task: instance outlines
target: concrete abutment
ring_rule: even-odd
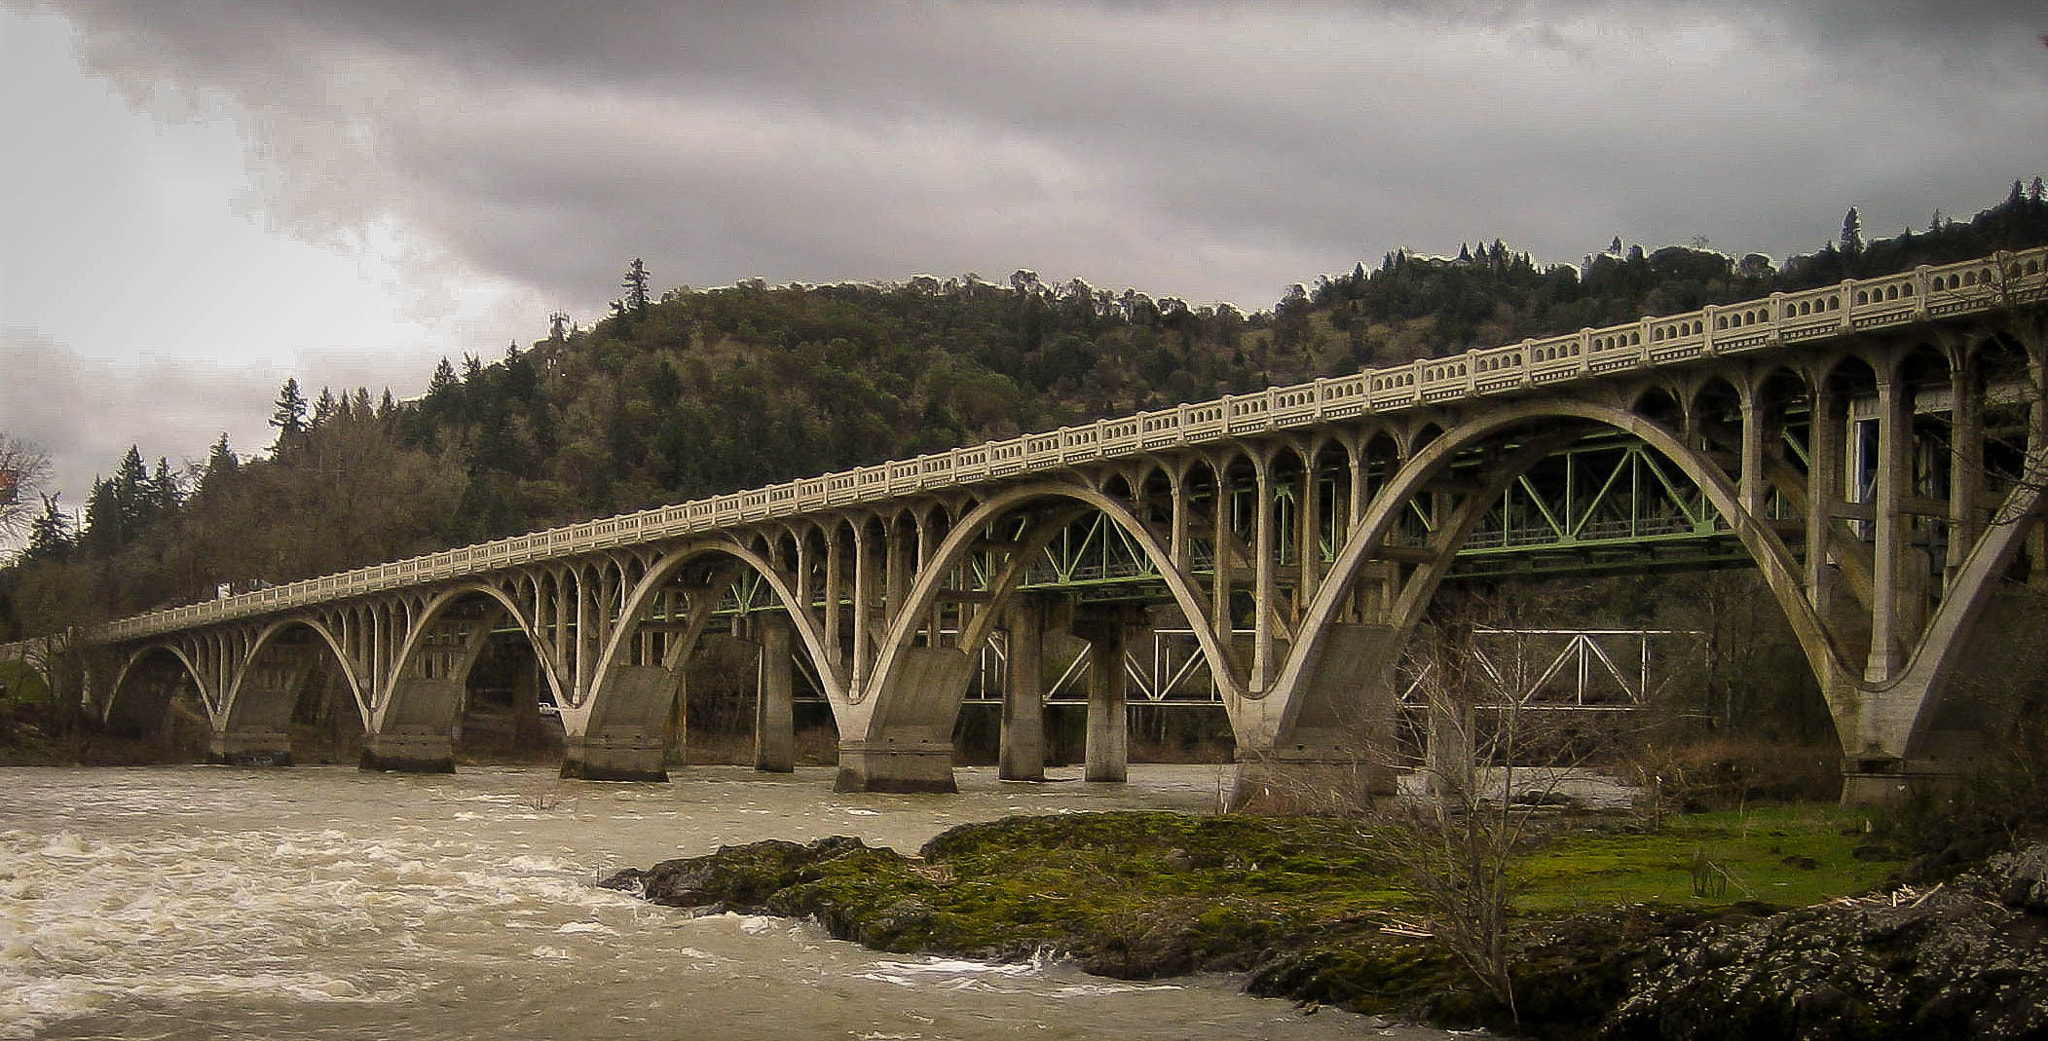
[[[953,647],[915,646],[903,648],[880,693],[863,733],[842,738],[839,748],[839,769],[835,783],[836,791],[909,792],[957,792],[952,770],[952,732],[976,662],[963,650]]]
[[[213,764],[255,768],[288,767],[294,764],[290,734],[280,729],[215,731],[209,736],[208,761]]]
[[[668,721],[679,683],[674,672],[662,666],[615,664],[607,672],[598,699],[594,698],[582,733],[567,732],[560,776],[566,779],[666,782]]]
[[[397,731],[372,734],[367,737],[359,764],[361,770],[374,772],[431,773],[454,773],[453,738],[449,732]]]

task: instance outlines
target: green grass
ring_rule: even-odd
[[[1562,840],[1524,858],[1515,868],[1515,879],[1524,885],[1516,906],[1528,913],[1564,912],[1621,904],[1654,904],[1684,908],[1710,909],[1750,899],[1785,906],[1803,906],[1863,891],[1884,880],[1899,864],[1895,861],[1859,861],[1851,853],[1863,840],[1866,815],[1829,805],[1791,804],[1668,818],[1656,833],[1597,835]],[[1695,893],[1695,867],[1702,859],[1710,867],[1712,887],[1706,895]]]
[[[1175,932],[1199,952],[1244,945],[1265,936],[1336,923],[1412,919],[1423,912],[1394,859],[1366,824],[1321,818],[1197,817],[1169,813],[1127,812],[1007,820],[955,829],[927,846],[921,864],[872,853],[825,863],[787,896],[802,911],[835,905],[866,921],[913,900],[919,913],[878,943],[895,949],[1024,950],[1044,942],[1099,945],[1127,933],[1157,928]],[[1539,917],[1629,904],[1703,910],[1749,901],[1796,907],[1862,891],[1882,881],[1897,864],[1857,861],[1850,852],[1862,841],[1862,816],[1827,805],[1791,805],[1669,818],[1657,833],[1600,832],[1561,837],[1516,862],[1517,911]],[[1695,865],[1705,863],[1715,883],[1704,896],[1694,891]]]
[[[0,661],[0,686],[6,689],[5,699],[19,703],[36,703],[47,699],[48,691],[42,677],[25,663],[18,661]]]
[[[909,898],[932,912],[889,942],[900,950],[933,944],[955,949],[1013,948],[1074,937],[1114,935],[1135,917],[1173,923],[1201,942],[1332,923],[1418,914],[1421,907],[1386,848],[1365,824],[1321,818],[1198,817],[1167,813],[1129,812],[1008,820],[956,829],[928,845],[922,865],[870,854],[826,863],[804,886],[800,904],[833,903],[868,917]],[[1789,805],[1668,818],[1657,833],[1609,832],[1562,837],[1517,860],[1518,912],[1540,916],[1626,905],[1710,910],[1748,900],[1797,907],[1863,891],[1884,880],[1897,863],[1856,861],[1851,852],[1862,840],[1863,816],[1831,805]],[[1695,892],[1695,867],[1708,864],[1711,884],[1704,895]]]

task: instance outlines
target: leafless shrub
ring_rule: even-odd
[[[536,811],[545,811],[553,809],[559,804],[561,796],[560,783],[557,779],[547,779],[530,783],[521,787],[519,794],[520,803]]]

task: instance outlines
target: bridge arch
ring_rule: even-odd
[[[418,606],[386,674],[374,679],[373,695],[368,706],[373,720],[381,722],[391,710],[405,678],[421,670],[420,657],[438,622],[442,622],[454,607],[482,595],[515,624],[531,644],[558,704],[569,705],[575,692],[565,684],[560,663],[534,621],[517,601],[499,585],[481,581],[463,583],[438,591]],[[472,653],[451,678],[461,681],[476,656]]]
[[[946,741],[964,691],[964,684],[943,683],[944,689],[919,688],[910,663],[921,621],[938,600],[947,577],[968,555],[988,528],[1029,507],[1068,501],[1073,509],[1054,512],[1025,527],[989,584],[986,603],[962,629],[955,647],[944,649],[965,659],[986,639],[1031,562],[1060,530],[1092,509],[1122,530],[1159,573],[1172,598],[1186,618],[1228,706],[1243,700],[1246,691],[1226,645],[1217,637],[1210,611],[1192,577],[1175,566],[1169,547],[1132,506],[1090,483],[1053,481],[1009,487],[979,501],[962,514],[938,546],[912,586],[888,631],[867,684],[857,693],[841,732],[857,742],[874,742],[898,727],[922,731],[927,741]]]
[[[601,677],[589,702],[582,707],[581,721],[591,730],[626,722],[633,709],[609,693],[619,669],[628,666],[633,640],[656,605],[658,595],[686,568],[715,557],[756,574],[771,589],[820,676],[837,723],[849,704],[846,681],[827,650],[823,635],[808,611],[799,609],[799,599],[790,579],[760,548],[722,540],[687,544],[656,559],[622,602],[618,623],[600,657],[594,674]],[[667,648],[660,663],[642,663],[641,667],[657,667],[670,672],[685,665],[698,626],[692,625],[692,639]],[[693,604],[689,607],[693,615],[701,608]],[[730,580],[714,594],[722,595]],[[708,612],[716,603],[701,607]]]
[[[311,631],[326,649],[348,687],[361,724],[367,732],[372,720],[362,682],[335,633],[319,619],[306,616],[292,616],[275,621],[260,630],[231,679],[222,700],[218,730],[231,734],[252,730],[282,732],[291,719],[296,689],[285,690],[258,673],[265,658],[276,658],[282,636],[302,629]]]
[[[1302,711],[1308,675],[1349,588],[1367,561],[1380,551],[1401,509],[1447,469],[1457,453],[1529,425],[1559,419],[1584,421],[1633,435],[1679,467],[1727,520],[1781,606],[1829,702],[1846,749],[1854,732],[1854,699],[1835,696],[1854,685],[1827,626],[1805,597],[1792,555],[1775,534],[1742,508],[1737,490],[1724,474],[1667,427],[1629,410],[1588,401],[1535,399],[1500,403],[1484,415],[1458,423],[1411,458],[1377,495],[1354,527],[1330,571],[1330,579],[1311,600],[1272,695],[1262,707],[1261,738],[1284,743]],[[1410,634],[1448,567],[1438,567],[1413,589],[1405,590],[1391,620],[1394,640],[1401,643]],[[1529,453],[1520,464],[1494,467],[1496,484],[1513,478],[1534,464],[1541,454]],[[1465,531],[1440,549],[1444,563],[1461,547]]]
[[[453,768],[453,743],[469,677],[496,623],[508,617],[526,638],[558,705],[565,705],[572,690],[562,660],[542,637],[540,627],[503,583],[473,579],[436,590],[431,596],[407,598],[393,609],[404,620],[402,637],[383,672],[370,678],[367,742],[362,761],[363,768],[412,772],[450,772]],[[473,618],[453,618],[456,608],[481,601],[482,612]]]
[[[190,681],[211,724],[219,715],[218,695],[210,689],[205,673],[185,648],[172,641],[163,641],[144,646],[127,655],[116,674],[101,719],[115,733],[137,736],[152,732],[159,727],[176,691],[162,684],[165,679],[161,666],[166,658]],[[157,690],[145,690],[144,685],[152,680],[156,681]]]

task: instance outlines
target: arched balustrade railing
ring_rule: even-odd
[[[1680,366],[1711,358],[1928,319],[1989,312],[2042,298],[2048,283],[2048,246],[1737,303],[1436,358],[1038,433],[541,531],[122,619],[102,626],[99,638],[116,641],[489,571],[629,543],[685,536],[837,506],[887,501],[910,494],[1067,467],[1079,462],[1301,427],[1372,413],[1393,412],[1463,398],[1505,393],[1647,366]]]

